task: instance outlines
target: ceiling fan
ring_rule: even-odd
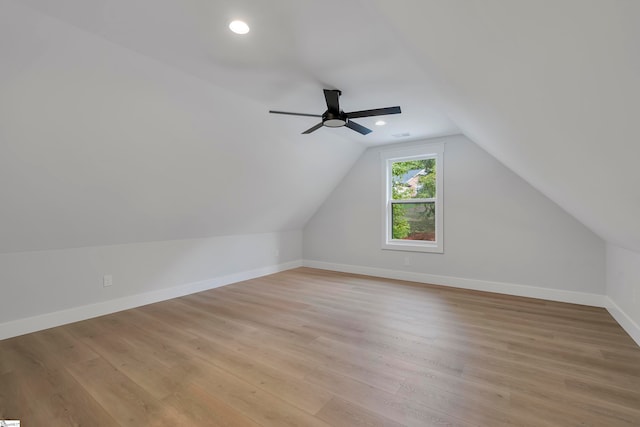
[[[323,118],[321,122],[302,133],[303,134],[308,134],[317,130],[323,126],[334,128],[345,126],[363,135],[371,133],[371,130],[351,120],[355,118],[395,114],[400,114],[401,110],[399,106],[366,110],[351,112],[346,113],[340,109],[339,100],[339,96],[342,94],[340,90],[334,90],[324,89],[324,93],[327,109],[322,115],[279,111],[270,110],[269,113],[300,116],[317,117]]]

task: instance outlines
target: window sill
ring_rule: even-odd
[[[435,242],[423,243],[416,243],[416,241],[392,241],[390,242],[383,243],[382,248],[384,250],[389,250],[404,251],[415,252],[438,253],[444,253],[442,245]]]

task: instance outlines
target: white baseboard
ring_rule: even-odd
[[[533,286],[481,280],[412,272],[353,265],[340,264],[311,260],[303,260],[303,265],[307,267],[380,277],[401,280],[475,290],[548,300],[600,307],[605,307],[605,295],[537,287]]]
[[[197,282],[189,283],[173,287],[101,302],[16,320],[0,324],[0,340],[58,326],[133,308],[195,293],[291,269],[302,266],[302,260],[294,261],[245,271]]]
[[[605,297],[605,306],[606,308],[612,316],[622,327],[640,347],[640,326],[629,316],[609,297]]]
[[[640,346],[640,326],[636,323],[612,300],[607,296],[595,294],[536,287],[532,286],[428,274],[333,263],[310,260],[297,260],[289,262],[241,272],[145,293],[139,294],[12,321],[0,324],[0,340],[91,318],[191,294],[303,266],[314,268],[424,283],[491,292],[600,307],[606,308],[612,316],[634,340]]]

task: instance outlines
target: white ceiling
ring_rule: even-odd
[[[640,166],[640,145],[637,122],[640,115],[640,3],[636,0],[513,0],[441,1],[407,0],[400,2],[376,1],[382,13],[402,33],[427,74],[439,81],[438,87],[443,109],[468,136],[598,234],[609,242],[640,252]]]
[[[0,2],[0,173],[3,208],[0,212],[0,252],[292,229],[302,227],[366,146],[399,141],[390,135],[409,131],[413,139],[463,132],[607,240],[640,252],[640,194],[635,120],[639,115],[639,2],[632,0],[406,0],[393,2],[381,0],[269,0],[25,0]],[[400,105],[404,113],[386,118],[388,125],[377,129],[372,118],[357,120],[375,131],[366,137],[346,129],[321,129],[311,135],[299,135],[318,119],[269,115],[268,109],[317,113],[325,111],[321,88],[342,89],[341,105],[346,111]],[[253,29],[245,38],[230,33],[225,26],[234,18],[245,18]]]
[[[386,127],[365,137],[342,128],[338,131],[352,140],[370,145],[395,141],[393,134],[410,132],[412,139],[459,133],[459,129],[440,111],[418,62],[404,49],[398,49],[401,42],[366,0],[347,1],[337,0],[312,1],[308,0],[99,0],[25,0],[34,8],[115,43],[155,59],[231,92],[263,104],[266,109],[322,114],[326,108],[322,88],[342,89],[341,106],[347,111],[400,105],[403,109],[402,117],[388,116]],[[313,118],[275,117],[268,119],[276,123],[294,123],[300,133],[320,121]],[[228,31],[228,22],[238,18],[245,19],[253,29],[247,36],[239,36]],[[357,120],[361,124],[373,128],[375,117]]]

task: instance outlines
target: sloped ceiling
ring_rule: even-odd
[[[407,85],[408,79],[387,79],[383,57],[398,57],[392,51],[361,62],[378,47],[376,38],[367,41],[368,32],[356,36],[353,45],[342,45],[334,49],[319,49],[317,42],[327,28],[298,22],[291,14],[314,15],[313,5],[295,10],[292,2],[247,2],[244,7],[254,18],[251,38],[241,38],[227,31],[228,20],[242,1],[83,1],[0,2],[0,228],[0,252],[6,252],[301,229],[368,144],[384,141],[394,126],[365,138],[347,129],[322,129],[311,135],[300,135],[319,119],[269,115],[269,108],[323,113],[322,88],[329,84],[344,90],[343,107],[348,110],[397,105],[408,108],[405,116],[418,122],[417,132],[427,135],[457,132],[457,127],[428,103],[412,104],[412,92],[429,94],[425,85]],[[355,59],[348,52],[353,47],[363,49]],[[335,57],[334,67],[322,62]],[[372,118],[360,122],[373,127]],[[335,33],[345,35],[345,27]],[[407,74],[419,69],[416,64]],[[367,73],[369,67],[380,71]]]
[[[381,14],[397,29],[421,63],[426,74],[438,81],[441,106],[468,136],[606,240],[635,251],[640,251],[640,141],[637,122],[640,117],[640,2],[633,0],[533,0],[523,1],[501,0],[454,0],[448,1],[410,0],[399,2],[381,1],[376,2]]]
[[[640,252],[638,148],[635,121],[639,115],[639,4],[633,0],[480,0],[326,1],[296,0],[56,0],[25,0],[0,2],[0,169],[2,208],[0,212],[0,252],[292,229],[302,227],[366,146],[397,141],[393,134],[408,132],[413,139],[455,133],[460,130],[608,241]],[[345,111],[401,104],[404,114],[388,117],[388,125],[365,137],[343,129],[323,129],[309,136],[299,136],[315,119],[267,115],[269,109],[318,113],[323,111],[322,88],[341,88]],[[245,39],[229,33],[225,26],[232,18],[244,18],[253,26]],[[373,127],[373,119],[362,119],[361,124]]]

